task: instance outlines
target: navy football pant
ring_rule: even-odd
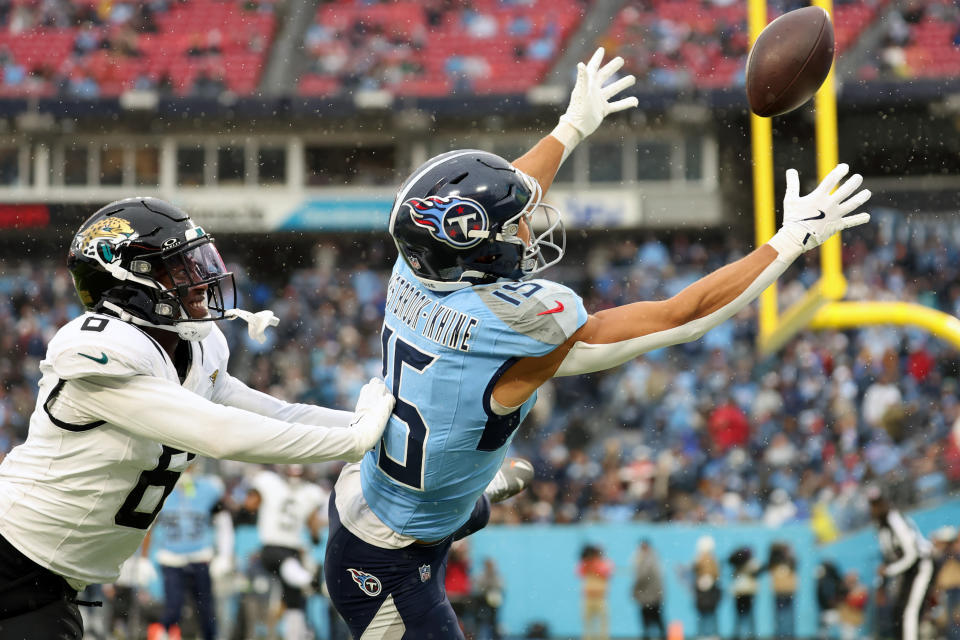
[[[358,640],[368,631],[374,637],[384,640],[460,640],[464,638],[444,587],[447,553],[453,541],[471,534],[486,526],[490,516],[490,503],[485,495],[478,500],[468,521],[455,534],[440,542],[430,545],[415,544],[401,549],[383,549],[364,542],[342,526],[335,504],[335,493],[329,501],[329,539],[326,550],[324,571],[327,586],[332,602],[349,627],[354,638]]]
[[[216,640],[216,627],[212,587],[208,563],[191,563],[181,567],[162,566],[164,592],[164,609],[162,624],[168,629],[175,624],[179,624],[186,593],[190,591],[197,608],[197,615],[202,631],[204,640]]]

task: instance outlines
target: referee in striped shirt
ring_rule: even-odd
[[[893,614],[894,637],[904,640],[917,640],[919,635],[919,622],[928,591],[933,580],[934,568],[932,557],[932,545],[921,533],[914,522],[891,507],[887,498],[878,487],[871,487],[867,493],[870,505],[871,516],[878,528],[878,536],[884,564],[879,569],[885,579],[898,579],[899,585],[894,602]]]

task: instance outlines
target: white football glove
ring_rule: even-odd
[[[862,176],[855,174],[834,190],[849,170],[848,165],[841,163],[834,168],[812,192],[802,198],[799,194],[799,178],[796,170],[788,169],[786,173],[786,190],[784,200],[784,219],[782,227],[770,242],[781,254],[787,253],[793,257],[820,245],[837,232],[866,223],[870,220],[870,215],[864,212],[847,215],[864,204],[872,195],[866,188],[854,194],[862,182]]]
[[[563,143],[565,148],[564,158],[566,158],[576,145],[596,130],[608,114],[618,112],[638,105],[637,97],[630,97],[611,102],[612,98],[635,83],[635,77],[630,74],[606,86],[603,85],[624,65],[624,58],[617,56],[601,67],[605,51],[601,46],[586,64],[579,62],[577,68],[577,79],[572,92],[568,109],[560,118],[560,122],[551,134]]]
[[[381,379],[373,378],[361,388],[354,414],[354,418],[350,426],[356,440],[358,453],[357,459],[360,459],[365,452],[373,448],[379,441],[394,408],[395,398]]]
[[[212,578],[216,580],[221,580],[232,572],[233,568],[233,559],[231,556],[224,554],[217,554],[211,560],[209,564],[209,572]]]

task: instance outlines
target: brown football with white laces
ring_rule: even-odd
[[[835,44],[833,25],[827,12],[820,7],[810,6],[789,12],[777,18],[762,30],[749,54],[746,65],[746,93],[751,110],[759,116],[770,117],[785,114],[803,105],[815,94],[826,78],[833,63]]]

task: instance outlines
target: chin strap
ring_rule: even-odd
[[[199,341],[208,336],[212,328],[212,318],[207,321],[186,321],[165,325],[155,324],[137,317],[112,302],[104,301],[101,305],[115,314],[122,321],[144,327],[148,327],[177,333],[180,338],[190,341]],[[265,331],[269,326],[278,326],[279,320],[272,311],[266,310],[254,313],[240,309],[232,309],[225,312],[223,319],[231,320],[239,318],[248,323],[248,333],[251,338],[262,344],[266,341]]]
[[[262,345],[266,339],[265,331],[269,327],[279,325],[279,320],[272,311],[266,310],[254,313],[240,309],[230,309],[223,314],[226,319],[234,319],[239,318],[248,323],[248,335]]]

